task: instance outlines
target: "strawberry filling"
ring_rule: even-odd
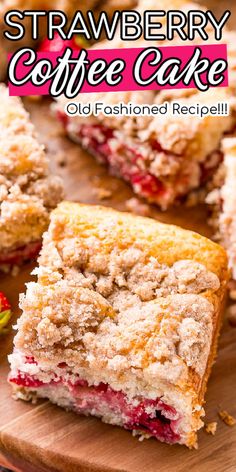
[[[79,378],[75,381],[73,375],[73,382],[65,375],[67,366],[64,362],[58,365],[62,370],[62,376],[55,375],[54,379],[47,383],[40,380],[31,375],[22,372],[18,372],[16,376],[10,377],[9,381],[21,387],[32,389],[39,389],[42,387],[57,387],[61,386],[65,387],[69,390],[73,403],[73,409],[79,414],[83,413],[87,414],[91,413],[96,416],[103,416],[105,411],[111,415],[121,419],[121,423],[125,429],[138,431],[144,433],[171,444],[176,443],[180,440],[180,436],[176,431],[178,423],[180,418],[175,409],[165,403],[159,398],[153,400],[137,397],[134,402],[128,400],[127,396],[121,391],[115,391],[107,384],[101,383],[97,385],[88,386],[87,381]],[[33,357],[28,357],[24,360],[26,364],[37,364]]]
[[[110,140],[115,139],[114,130],[103,125],[83,125],[78,128],[77,136],[87,150],[96,156],[101,163],[109,165],[111,172],[118,177],[122,177],[127,181],[131,183],[135,192],[161,205],[163,201],[172,203],[173,197],[173,191],[175,191],[175,200],[179,200],[185,196],[189,191],[193,189],[192,182],[192,175],[185,172],[183,175],[172,176],[172,181],[165,180],[165,176],[159,178],[151,173],[148,168],[147,159],[142,155],[137,147],[132,147],[124,143],[119,142],[116,148]],[[222,154],[217,150],[207,156],[205,162],[199,165],[200,174],[199,179],[199,186],[203,185],[210,179],[220,163],[222,159]],[[150,148],[158,153],[163,153],[170,159],[181,159],[181,156],[163,148],[157,140],[152,138],[150,141]],[[69,119],[63,112],[59,111],[57,116],[67,130]]]
[[[36,258],[41,248],[41,241],[37,241],[35,242],[29,243],[28,245],[21,247],[15,249],[7,252],[4,252],[0,253],[0,266],[1,264],[14,265],[19,265],[27,261],[29,261]]]

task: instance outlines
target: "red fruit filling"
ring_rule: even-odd
[[[92,412],[98,416],[103,416],[100,412],[103,408],[110,413],[122,418],[122,422],[125,429],[134,430],[148,434],[162,441],[173,443],[179,442],[181,436],[175,431],[180,418],[175,409],[168,405],[158,398],[154,400],[140,398],[136,398],[134,404],[130,403],[125,394],[121,391],[115,391],[107,384],[101,383],[90,387],[85,380],[78,378],[78,380],[73,382],[64,376],[62,371],[62,376],[55,375],[54,379],[49,383],[45,383],[31,375],[20,372],[16,376],[9,379],[10,382],[22,387],[33,389],[37,389],[41,387],[55,387],[60,385],[68,388],[73,399],[74,409],[77,413],[87,413]],[[31,357],[25,359],[25,363],[38,363]],[[63,369],[67,367],[65,363],[61,363],[57,366]]]
[[[13,265],[19,265],[23,263],[24,262],[29,261],[36,258],[40,250],[42,245],[41,241],[36,241],[38,242],[33,242],[28,244],[28,245],[6,252],[0,253],[0,265],[2,264]]]
[[[125,180],[130,182],[136,188],[138,192],[147,197],[161,196],[165,191],[165,186],[157,177],[145,170],[142,171],[138,165],[138,161],[139,159],[143,161],[143,158],[136,148],[131,148],[123,143],[119,150],[120,151],[122,147],[122,156],[117,152],[112,150],[108,141],[114,137],[114,132],[112,129],[99,125],[88,126],[84,125],[80,128],[79,137],[82,141],[88,140],[87,148],[103,163],[108,164],[113,174],[119,177],[122,176]]]

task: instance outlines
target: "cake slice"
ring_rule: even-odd
[[[236,137],[226,137],[222,142],[222,152],[224,156],[223,164],[222,165],[214,179],[214,185],[215,187],[207,197],[207,203],[213,206],[213,213],[211,221],[216,231],[216,237],[223,245],[227,251],[228,255],[229,263],[233,280],[236,282]]]
[[[36,139],[34,126],[30,121],[29,116],[18,97],[9,97],[8,90],[4,85],[0,85],[0,100],[1,104],[0,111],[0,269],[5,269],[13,265],[17,265],[26,260],[34,258],[38,253],[41,246],[42,233],[47,229],[49,221],[49,213],[63,197],[61,178],[50,175],[44,148]]]
[[[202,118],[192,115],[185,115],[181,113],[171,117],[171,111],[165,115],[145,116],[140,115],[126,116],[109,115],[105,116],[101,113],[88,116],[68,116],[65,112],[65,107],[68,102],[65,98],[60,97],[55,107],[57,115],[72,140],[79,143],[92,154],[102,163],[107,165],[112,174],[122,178],[132,186],[134,192],[165,210],[172,205],[184,200],[189,193],[205,186],[206,182],[210,179],[221,162],[220,142],[225,133],[231,131],[235,124],[235,115],[232,111],[235,107],[236,77],[236,33],[225,29],[221,42],[228,45],[229,88],[225,89],[211,89],[207,92],[200,92],[196,89],[191,89],[159,91],[117,92],[85,94],[81,94],[75,99],[80,103],[100,102],[113,105],[122,102],[127,104],[131,101],[134,105],[147,104],[161,104],[167,101],[171,103],[177,101],[181,105],[194,106],[198,103],[209,107],[217,102],[228,102],[230,106],[230,116],[206,116]],[[113,40],[95,44],[94,48],[121,48],[159,46],[171,46],[169,41],[146,41],[142,38],[136,41],[122,42],[118,35]],[[176,10],[180,9],[186,13],[192,9],[204,10],[204,7],[185,0],[160,0],[157,7],[162,10]],[[141,0],[135,8],[142,14],[146,10],[157,10],[156,0]],[[198,38],[190,42],[180,40],[176,35],[171,43],[174,47],[198,44],[208,44]],[[213,29],[208,26],[209,44],[216,43]],[[166,17],[159,21],[165,23]]]
[[[46,398],[59,405],[80,414],[97,416],[107,423],[124,427],[136,434],[154,438],[171,444],[178,443],[193,447],[197,445],[197,431],[202,425],[203,405],[207,382],[215,356],[223,301],[228,277],[227,258],[224,249],[200,235],[174,226],[162,224],[154,220],[116,211],[108,208],[63,202],[52,212],[49,230],[45,235],[37,272],[38,280],[28,284],[26,294],[21,296],[20,303],[23,313],[18,322],[18,332],[15,338],[15,350],[10,356],[11,372],[9,378],[17,398],[27,399]]]

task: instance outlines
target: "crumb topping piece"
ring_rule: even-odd
[[[225,410],[218,412],[220,418],[221,418],[224,423],[228,426],[232,426],[231,427],[235,425],[236,423],[236,419]]]
[[[209,434],[213,435],[213,437],[216,433],[217,427],[217,422],[210,422],[205,425],[205,431]]]

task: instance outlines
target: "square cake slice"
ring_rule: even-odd
[[[14,36],[15,30],[6,25],[4,21],[4,17],[7,12],[11,10],[24,11],[28,10],[33,11],[47,10],[48,11],[62,11],[67,15],[69,24],[77,10],[79,10],[85,15],[91,9],[97,18],[101,10],[103,10],[107,12],[109,16],[113,14],[115,10],[131,8],[136,4],[136,0],[82,0],[78,2],[78,0],[0,0],[0,35],[1,39],[0,44],[0,53],[1,57],[0,70],[0,81],[6,80],[7,70],[7,55],[14,52],[23,47],[29,47],[37,49],[41,41],[45,39],[47,35],[47,18],[41,17],[39,21],[39,36],[37,40],[32,40],[32,33],[31,18],[26,16],[22,22],[25,29],[24,37],[20,40],[16,41],[12,41],[5,38],[3,34],[5,30],[10,31]]]
[[[224,249],[200,235],[174,226],[162,224],[154,220],[125,213],[121,213],[109,208],[65,202],[52,212],[49,230],[45,235],[37,272],[38,280],[28,284],[26,294],[21,296],[22,315],[18,322],[18,332],[15,338],[15,349],[10,358],[11,370],[9,381],[13,387],[16,397],[25,399],[46,398],[61,406],[81,414],[97,416],[107,423],[124,427],[135,434],[151,437],[171,444],[178,443],[193,447],[197,445],[197,431],[202,425],[203,405],[207,382],[215,355],[223,302],[228,277],[227,258]]]
[[[38,253],[41,246],[42,234],[47,228],[49,221],[49,213],[63,197],[61,178],[50,175],[44,148],[37,140],[34,127],[19,97],[9,97],[8,90],[4,85],[0,85],[0,100],[1,104],[0,111],[0,269],[4,269],[35,257]]]

